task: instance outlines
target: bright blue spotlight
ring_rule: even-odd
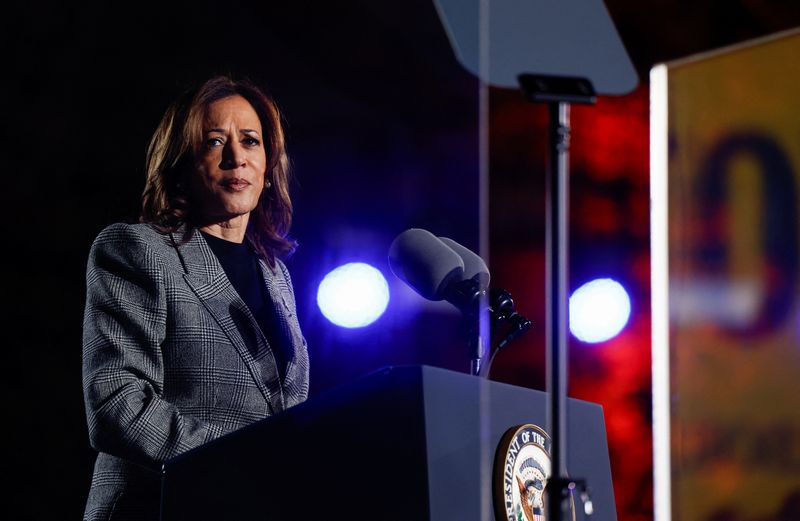
[[[623,287],[617,282],[611,279],[605,278],[591,281],[583,285],[574,292],[569,300],[569,325],[571,333],[580,340],[589,343],[598,343],[611,339],[619,333],[627,323],[630,315],[631,307],[629,296]]]
[[[324,316],[334,324],[347,328],[357,328],[366,326],[377,320],[386,309],[389,299],[389,291],[387,281],[379,270],[367,264],[355,262],[343,265],[333,270],[325,276],[319,286],[317,294],[317,303]]]

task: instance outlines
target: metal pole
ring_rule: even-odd
[[[567,311],[568,243],[568,207],[569,195],[568,172],[569,142],[569,104],[565,102],[549,102],[549,146],[547,182],[547,262],[546,273],[547,297],[547,384],[549,395],[548,422],[551,436],[551,454],[553,467],[551,471],[552,486],[548,487],[549,512],[551,521],[561,521],[566,518],[564,485],[567,475],[566,455],[567,451],[566,438],[567,360]]]

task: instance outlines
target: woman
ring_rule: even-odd
[[[102,231],[93,244],[88,261],[83,351],[83,381],[90,440],[98,455],[84,519],[158,519],[160,464],[169,458],[305,400],[308,388],[308,355],[296,316],[294,296],[289,275],[279,257],[293,251],[294,243],[287,238],[292,209],[288,191],[288,165],[279,113],[273,101],[250,83],[217,76],[179,99],[165,114],[152,139],[147,156],[147,178],[140,225],[115,224]]]

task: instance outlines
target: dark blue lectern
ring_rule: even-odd
[[[529,422],[545,428],[547,394],[437,368],[418,366],[386,368],[293,408],[172,459],[164,464],[162,486],[162,521],[218,521],[327,519],[429,521],[453,520],[463,521],[494,520],[492,500],[493,465],[499,441],[509,428]],[[591,488],[595,521],[616,521],[616,516],[602,409],[599,405],[572,399],[568,400],[569,474],[585,478]],[[576,520],[583,519],[583,509],[576,504]]]

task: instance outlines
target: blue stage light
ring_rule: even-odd
[[[629,296],[623,287],[617,282],[611,279],[605,278],[591,281],[583,285],[574,292],[569,300],[569,325],[571,333],[581,341],[589,343],[599,343],[610,339],[617,335],[626,325],[630,316],[631,308]]]
[[[367,264],[356,262],[340,266],[328,273],[323,279],[319,286],[317,294],[317,303],[324,316],[334,324],[347,328],[359,328],[369,325],[380,317],[387,307],[389,300],[389,291],[387,281],[379,270]]]

